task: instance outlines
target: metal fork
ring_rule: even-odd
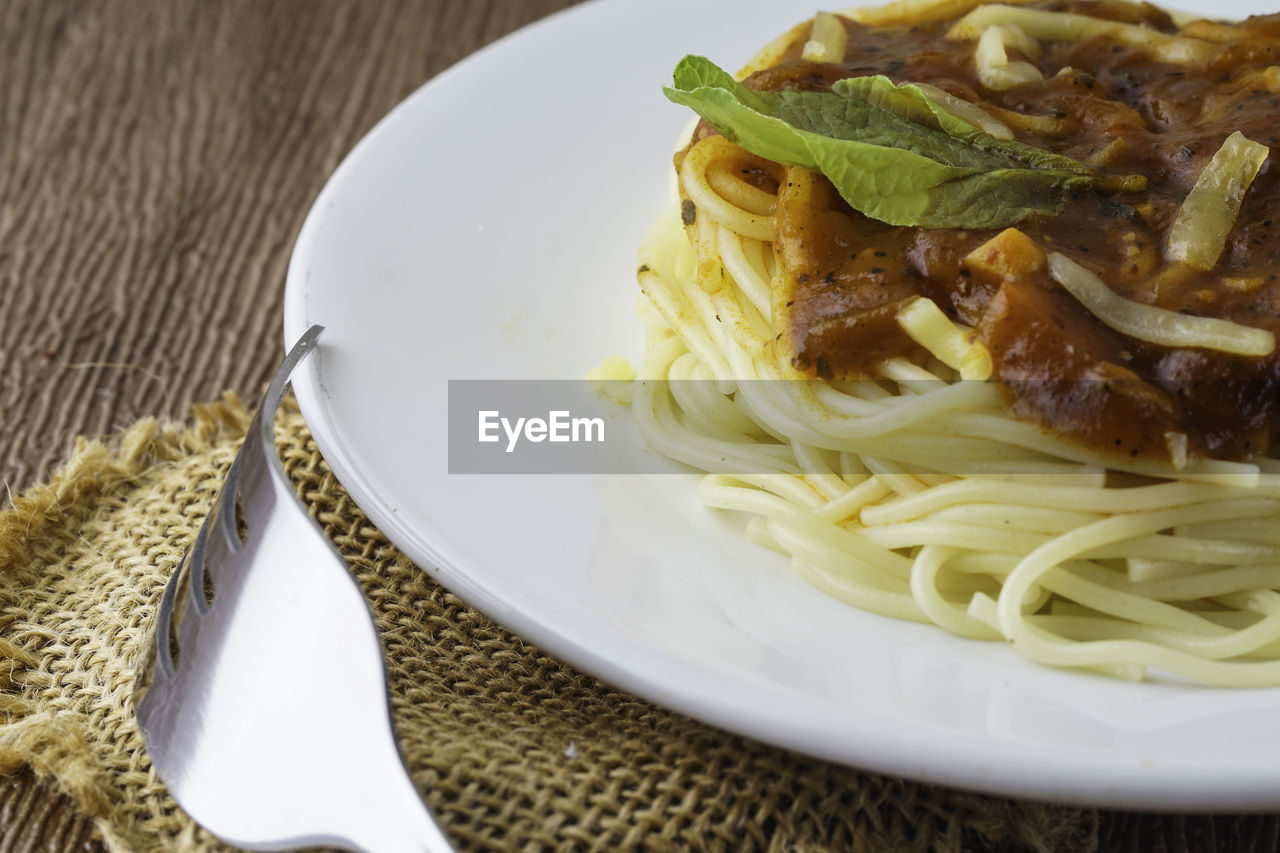
[[[294,345],[274,378],[212,509],[183,563],[167,585],[161,604],[149,686],[140,680],[139,724],[153,765],[182,808],[198,823],[226,842],[255,851],[323,845],[384,853],[400,851],[448,851],[452,849],[410,780],[394,737],[382,654],[369,607],[341,557],[299,504],[274,448],[273,421],[295,365],[314,349],[322,327],[314,326]],[[241,537],[238,508],[248,527]]]

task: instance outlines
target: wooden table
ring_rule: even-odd
[[[76,435],[106,435],[145,414],[183,418],[192,403],[213,401],[227,388],[255,401],[282,355],[282,287],[294,239],[315,196],[346,153],[391,107],[436,74],[485,44],[578,0],[295,0],[195,2],[160,0],[5,0],[0,9],[0,331],[0,483],[12,493],[34,483],[67,455]],[[0,780],[0,852],[99,849],[88,820],[26,773]]]
[[[191,403],[211,401],[227,388],[255,400],[282,353],[281,310],[284,276],[294,238],[315,195],[345,154],[380,117],[423,82],[484,44],[577,0],[297,0],[193,2],[162,0],[5,0],[0,6],[0,339],[0,478],[13,493],[33,483],[66,456],[77,434],[105,435],[145,414],[182,418]],[[1273,850],[1280,848],[1280,818],[1114,814],[1104,817],[1101,846],[1108,849]],[[0,853],[101,849],[85,816],[26,772],[0,780]]]

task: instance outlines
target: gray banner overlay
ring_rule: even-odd
[[[670,464],[645,450],[626,400],[631,389],[631,382],[572,380],[450,380],[448,384],[448,424],[449,470],[450,474],[584,474],[649,473],[672,470]]]
[[[697,459],[698,468],[726,474],[750,475],[777,472],[779,462],[790,462],[789,451],[772,452],[762,444],[775,443],[762,433],[747,439],[739,433],[711,443],[700,435],[660,433],[659,442],[671,442],[667,453],[647,442],[628,402],[639,386],[620,381],[582,380],[450,380],[448,384],[448,469],[451,474],[643,474],[688,472],[692,470],[671,460],[670,455]],[[935,433],[908,431],[890,436],[901,450],[904,441],[912,449],[899,459],[914,459],[914,463],[896,465],[903,473],[988,474],[1054,474],[1073,477],[1071,467],[1044,456],[1028,459],[1028,453],[1010,448],[1019,459],[992,460],[992,445],[971,432],[950,440],[946,448],[939,447]],[[732,414],[733,408],[708,380],[651,381],[646,385],[660,400],[717,401]],[[1156,436],[1139,452],[1110,453],[1112,468],[1153,474],[1168,469],[1171,456]],[[789,399],[783,381],[739,383],[737,392],[751,398]],[[841,441],[826,438],[826,443],[810,440],[813,445],[826,448],[827,465],[838,471]],[[1084,395],[1104,387],[1103,383],[1081,381],[1076,391]],[[696,449],[690,457],[681,449],[713,447],[709,453]],[[1111,381],[1104,388],[1115,394],[1118,383]],[[976,455],[965,454],[965,448],[974,448]],[[868,448],[871,455],[880,456],[875,447]]]

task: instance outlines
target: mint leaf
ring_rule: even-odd
[[[671,101],[690,107],[735,144],[761,157],[822,172],[854,209],[889,224],[932,227],[1001,228],[1034,213],[1058,213],[1063,187],[1101,181],[1085,165],[1022,143],[996,139],[933,103],[912,85],[899,86],[882,76],[838,80],[829,92],[784,91],[775,93],[752,90],[703,57],[687,56],[676,67],[672,86],[663,89]]]

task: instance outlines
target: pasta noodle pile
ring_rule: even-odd
[[[750,515],[745,531],[752,540],[788,557],[794,573],[828,594],[864,610],[938,626],[966,638],[1005,641],[1030,660],[1136,680],[1155,671],[1206,684],[1241,687],[1280,683],[1280,460],[1254,457],[1246,461],[1137,459],[1120,471],[1080,445],[1014,416],[991,372],[990,358],[966,328],[923,299],[901,310],[898,320],[925,355],[888,357],[869,380],[818,380],[797,372],[785,345],[774,248],[776,195],[742,176],[768,173],[780,186],[784,169],[713,133],[693,143],[679,164],[682,199],[647,234],[639,254],[640,312],[647,332],[632,409],[650,445],[706,474],[696,492],[705,505]],[[964,14],[966,6],[952,2],[911,8],[914,16]],[[1187,46],[1172,38],[1160,50],[1183,50]],[[1034,16],[1025,16],[1024,29],[1039,26]]]

